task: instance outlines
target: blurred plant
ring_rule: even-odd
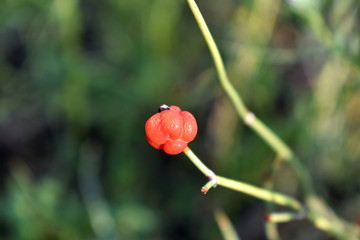
[[[219,210],[216,210],[215,213],[215,218],[220,229],[224,239],[227,240],[240,240],[240,239],[237,234],[235,229],[231,223],[230,220],[223,211]]]
[[[94,239],[112,235],[127,239],[218,239],[221,233],[213,220],[213,209],[224,209],[243,239],[262,239],[265,231],[261,229],[264,210],[277,221],[292,216],[292,212],[272,202],[263,203],[233,191],[219,188],[212,192],[215,182],[211,178],[202,189],[207,195],[197,194],[193,183],[201,180],[201,173],[188,162],[184,163],[186,171],[179,169],[179,161],[165,161],[175,157],[151,150],[143,136],[144,119],[152,113],[152,108],[164,102],[175,102],[197,115],[199,129],[196,144],[191,145],[192,150],[219,174],[257,186],[298,198],[297,179],[288,163],[273,155],[269,147],[240,121],[236,112],[219,84],[206,47],[185,1],[153,0],[134,1],[130,0],[1,0],[0,8],[0,239]],[[314,187],[339,215],[354,222],[360,209],[359,182],[360,131],[359,16],[359,0],[299,0],[295,1],[267,0],[198,0],[199,5],[223,56],[229,78],[250,109],[283,139],[307,166],[314,180]],[[304,220],[280,225],[279,235],[285,239],[329,239],[328,235]],[[276,238],[277,223],[265,222],[267,235]],[[103,228],[103,222],[110,224]]]

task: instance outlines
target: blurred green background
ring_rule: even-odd
[[[271,172],[274,153],[262,140],[242,124],[218,81],[208,49],[185,1],[163,0],[0,0],[0,239],[222,239],[213,215],[215,209],[223,209],[229,216],[242,239],[265,239],[263,214],[265,205],[259,200],[219,187],[202,196],[200,189],[206,180],[184,155],[170,156],[150,147],[145,138],[144,123],[163,104],[176,105],[193,113],[199,124],[198,136],[189,146],[209,166],[219,174],[260,186]],[[355,0],[288,0],[199,0],[198,4],[223,55],[231,80],[250,108],[289,144],[311,171],[317,190],[337,213],[348,220],[356,221],[360,208],[360,101],[359,2]],[[283,239],[332,239],[304,220],[279,225],[279,231]],[[275,190],[298,197],[296,178],[288,166],[283,163],[274,173]]]

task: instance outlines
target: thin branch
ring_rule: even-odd
[[[253,115],[246,107],[243,102],[243,101],[229,80],[220,53],[214,40],[202,15],[197,5],[194,0],[187,0],[206,42],[208,46],[215,64],[216,70],[220,80],[220,82],[225,91],[234,105],[235,108],[241,118],[245,121],[248,117]],[[291,159],[293,155],[290,149],[276,134],[259,120],[255,117],[253,122],[247,123],[250,127],[254,129],[274,150],[276,152],[280,155],[283,160],[287,160]]]
[[[273,202],[279,205],[286,206],[296,210],[302,209],[302,206],[300,202],[293,198],[280,193],[273,192],[268,190],[235,180],[229,179],[224,177],[218,176],[204,164],[201,161],[191,150],[190,148],[185,148],[184,152],[188,157],[201,172],[207,177],[211,176],[211,179],[216,180],[216,184],[233,190],[238,191],[269,202]],[[210,172],[213,175],[209,175]]]
[[[214,216],[215,214],[215,219],[223,236],[224,239],[227,240],[240,240],[240,238],[237,234],[235,229],[227,215],[221,210],[216,210]]]
[[[236,110],[245,123],[249,126],[279,155],[280,159],[289,161],[292,167],[296,173],[302,188],[306,196],[306,203],[309,210],[307,217],[319,228],[341,239],[359,239],[360,233],[359,227],[354,226],[345,222],[334,214],[331,214],[331,219],[326,218],[332,212],[325,203],[321,202],[314,192],[311,177],[308,171],[294,155],[290,148],[268,127],[258,119],[255,116],[252,112],[248,111],[241,98],[229,80],[220,53],[201,13],[195,1],[193,0],[187,0],[189,5],[207,44],[211,53],[221,84],[232,102]],[[269,191],[258,188],[244,183],[220,177],[217,177],[217,184],[225,186],[249,194],[267,201],[272,201],[268,199]],[[283,202],[284,199],[290,199],[286,196],[281,194],[276,197],[272,196],[274,202],[276,200],[278,204],[284,204],[297,209],[301,209],[301,204],[297,204],[297,200],[293,199]],[[324,212],[319,212],[317,208],[312,205],[313,200],[319,203],[320,208],[324,209]],[[202,168],[203,173],[208,176],[212,176],[210,172],[203,171],[207,168]]]

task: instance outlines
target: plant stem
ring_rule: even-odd
[[[233,190],[241,192],[265,201],[275,203],[279,205],[286,206],[298,211],[304,210],[304,208],[299,201],[289,196],[269,190],[238,181],[215,175],[215,173],[211,170],[187,147],[184,152],[192,162],[205,176],[209,177],[212,181],[216,181],[216,184]],[[318,228],[340,239],[352,239],[356,240],[360,234],[359,228],[355,225],[346,223],[333,214],[330,218],[324,217],[329,211],[325,210],[325,213],[321,214],[314,210],[314,209],[308,198],[307,203],[310,208],[308,213],[305,213],[306,217]],[[315,207],[315,209],[323,207],[323,205]],[[317,204],[321,204],[318,201]]]
[[[305,167],[296,159],[294,157],[292,150],[268,127],[252,113],[248,111],[241,98],[229,80],[225,69],[224,64],[216,44],[198,7],[194,0],[187,0],[202,33],[212,55],[220,81],[225,91],[228,95],[239,115],[249,127],[253,129],[279,156],[279,159],[289,161],[297,175],[301,186],[306,196],[310,196],[314,194],[310,175]]]
[[[256,132],[279,156],[279,159],[289,161],[297,175],[304,193],[308,196],[314,195],[310,174],[308,172],[296,158],[295,160],[292,150],[268,127],[252,113],[248,111],[241,98],[229,80],[225,69],[224,64],[216,44],[198,7],[194,0],[187,0],[190,7],[202,33],[212,55],[219,78],[220,82],[233,104],[240,117],[244,120],[244,122]]]
[[[293,155],[292,151],[276,134],[259,119],[255,117],[254,121],[248,126],[250,127],[271,147],[274,151],[278,153],[279,157],[279,159],[284,160],[290,161],[293,157]]]
[[[241,98],[237,93],[235,89],[228,79],[228,78],[221,56],[214,40],[197,5],[194,0],[187,0],[190,7],[194,15],[200,29],[204,37],[213,58],[220,81],[223,87],[233,102],[238,113],[244,118],[248,111],[245,106]]]
[[[210,177],[215,175],[213,171],[208,168],[205,164],[203,164],[201,160],[193,153],[189,147],[186,147],[184,151],[183,151],[197,168],[207,177]]]
[[[312,181],[311,176],[309,172],[299,160],[297,157],[293,157],[289,163],[294,170],[296,174],[301,186],[307,199],[312,197],[316,195],[314,190]]]
[[[214,176],[216,180],[216,184],[224,187],[238,191],[269,202],[273,202],[280,205],[289,207],[293,209],[298,210],[302,209],[302,206],[300,202],[293,198],[282,194],[271,191],[242,182],[215,175],[213,171],[208,168],[191,150],[188,146],[184,151],[184,152],[192,162],[204,175],[208,177],[210,176]]]
[[[267,222],[268,221],[272,223],[279,223],[288,222],[294,220],[298,220],[303,219],[305,215],[303,214],[291,212],[284,212],[282,213],[274,213],[268,214],[267,218]]]
[[[217,184],[221,186],[227,187],[227,188],[235,190],[269,202],[273,202],[279,205],[286,206],[290,207],[296,210],[300,210],[301,208],[301,203],[299,202],[295,199],[286,195],[270,191],[259,187],[253,186],[249,184],[234,180],[233,180],[219,176],[217,176]]]
[[[240,96],[235,89],[229,80],[220,53],[214,40],[202,15],[197,5],[194,0],[187,0],[188,3],[192,11],[200,29],[208,46],[215,64],[216,70],[221,84],[227,94],[232,102],[237,112],[242,119],[245,120],[248,114],[251,113],[246,107],[243,102]],[[292,152],[288,146],[270,129],[259,120],[255,119],[249,126],[255,130],[274,150],[276,152],[280,155],[282,160],[289,160],[293,156]]]
[[[278,154],[280,159],[288,161],[296,173],[302,188],[306,196],[306,203],[309,208],[308,219],[312,221],[316,227],[342,239],[357,239],[360,234],[360,228],[347,223],[332,213],[332,220],[327,220],[327,215],[331,215],[331,211],[324,202],[319,202],[319,206],[325,210],[319,214],[314,207],[310,204],[310,199],[318,199],[313,189],[311,177],[308,171],[294,155],[289,147],[268,127],[259,120],[255,116],[252,112],[248,111],[241,98],[229,80],[220,53],[202,15],[195,1],[193,0],[187,0],[189,5],[208,46],[215,64],[216,70],[222,86],[232,102],[237,112],[244,122],[248,125]],[[296,200],[281,194],[275,193],[237,181],[231,180],[221,177],[217,177],[217,184],[239,191],[243,192],[266,201],[271,201],[281,205],[286,205],[298,210],[301,208],[301,204]],[[196,157],[194,164],[207,176],[212,176],[213,172],[200,162],[196,160],[198,158],[190,151],[184,151],[189,157]]]
[[[268,221],[265,221],[265,229],[264,227],[266,238],[269,240],[280,240],[280,235],[279,235],[277,223],[272,222]],[[274,176],[279,165],[279,156],[276,156],[274,160],[272,162],[272,166],[270,170],[271,171],[269,177],[265,180],[264,184],[264,188],[269,190],[270,191],[274,191],[274,187],[273,184],[274,180]],[[265,216],[274,211],[274,204],[271,202],[266,202],[265,207],[266,211]]]
[[[214,216],[215,214],[215,219],[223,236],[224,239],[227,240],[240,240],[239,236],[237,235],[236,231],[227,215],[221,210],[216,210]]]
[[[277,225],[276,223],[266,222],[265,225],[265,233],[268,240],[280,240],[280,237],[277,229]]]
[[[209,189],[216,186],[216,178],[213,178],[207,182],[201,189],[201,192],[205,194],[209,191]]]

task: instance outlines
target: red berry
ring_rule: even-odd
[[[181,111],[180,107],[174,106],[170,106],[162,105],[159,109],[159,113],[157,113],[150,118],[148,120],[145,125],[146,137],[150,145],[157,149],[163,150],[169,154],[177,154],[182,152],[186,148],[188,143],[192,141],[196,136],[198,127],[195,119],[193,115],[186,111]]]

